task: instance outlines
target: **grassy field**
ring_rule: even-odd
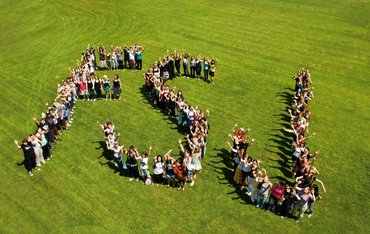
[[[290,0],[230,1],[98,1],[35,1],[0,1],[1,37],[0,52],[1,80],[0,149],[2,161],[0,173],[0,233],[92,232],[145,233],[273,233],[369,233],[369,141],[370,91],[369,72],[370,31],[369,21],[370,1],[294,1]],[[67,68],[74,65],[88,43],[93,44],[118,45],[140,43],[144,48],[144,68],[148,66],[168,49],[184,49],[192,54],[215,56],[219,61],[215,86],[200,81],[178,78],[169,84],[183,90],[186,100],[202,109],[209,109],[211,130],[203,172],[194,186],[185,192],[159,186],[145,186],[140,183],[129,182],[127,177],[119,177],[109,166],[100,164],[102,151],[99,147],[104,138],[94,122],[111,118],[122,135],[121,144],[137,146],[140,152],[152,144],[154,154],[163,154],[172,147],[177,154],[177,139],[181,136],[173,123],[150,105],[139,89],[143,86],[142,72],[119,71],[123,81],[123,101],[78,102],[73,125],[54,149],[53,158],[33,177],[28,177],[24,168],[16,166],[23,156],[12,143],[15,138],[20,139],[35,129],[32,117],[41,115],[45,102],[50,102],[54,96],[57,82],[69,75]],[[311,219],[304,218],[299,224],[253,207],[246,196],[231,184],[231,163],[226,150],[227,134],[235,122],[246,128],[251,127],[257,142],[250,150],[252,157],[260,154],[266,169],[274,181],[287,175],[285,153],[289,143],[280,130],[287,124],[283,119],[286,114],[287,101],[295,84],[290,78],[302,67],[309,67],[314,81],[315,97],[310,107],[314,114],[309,128],[318,135],[309,141],[310,148],[322,151],[316,165],[328,190],[323,200],[316,203],[314,214]]]

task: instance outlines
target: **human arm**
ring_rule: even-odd
[[[323,182],[321,180],[317,179],[316,180],[319,184],[320,182],[321,187],[322,186],[324,193],[326,193],[326,189]]]
[[[234,148],[233,147],[230,143],[230,142],[227,141],[226,143],[227,143],[231,150],[235,153],[238,151]]]
[[[36,124],[36,126],[39,126],[40,123],[36,117],[33,117],[33,120]]]
[[[180,138],[179,140],[178,143],[179,141],[180,150],[183,154],[185,152],[184,148],[182,144],[182,140]]]
[[[152,146],[150,146],[149,149],[148,153],[148,157],[150,157],[151,152],[152,148]]]
[[[14,142],[17,148],[20,149],[21,149],[21,145],[20,147],[18,140],[14,140]]]
[[[174,150],[171,149],[167,152],[166,153],[164,156],[165,157],[170,157],[170,153]]]
[[[106,147],[108,150],[112,150],[113,148],[110,147],[108,139],[106,141]]]
[[[136,160],[140,159],[140,154],[139,154],[137,149],[135,147],[134,150],[135,154],[135,158]]]
[[[235,129],[238,125],[236,122],[232,128],[232,132],[234,133]]]

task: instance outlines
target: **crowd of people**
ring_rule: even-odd
[[[323,182],[315,177],[320,173],[314,165],[318,152],[310,154],[309,149],[306,145],[306,141],[315,134],[308,136],[308,121],[312,114],[308,109],[308,103],[313,97],[313,89],[309,86],[313,83],[308,69],[301,69],[294,78],[296,82],[294,97],[293,109],[288,110],[289,114],[290,112],[292,129],[283,129],[287,132],[293,133],[292,152],[292,176],[294,179],[293,186],[288,185],[289,183],[283,180],[272,183],[269,178],[266,172],[261,166],[261,162],[247,155],[247,148],[255,141],[253,137],[246,135],[250,132],[250,128],[246,131],[242,128],[235,130],[236,125],[233,127],[232,132],[229,136],[233,143],[227,142],[231,150],[234,161],[234,183],[239,186],[241,190],[246,189],[246,193],[250,198],[251,202],[260,208],[265,208],[281,216],[282,218],[287,217],[294,218],[298,223],[308,209],[308,217],[311,217],[313,213],[313,206],[316,200],[322,198],[319,192],[319,184],[325,193],[327,191]]]
[[[175,67],[178,72],[176,75],[180,75],[179,64],[172,59],[174,55],[168,55],[165,59],[157,64],[160,68],[156,67],[153,70],[149,69],[145,76],[147,96],[152,100],[154,105],[172,118],[176,119],[179,130],[183,130],[186,134],[186,146],[183,146],[183,141],[179,139],[181,157],[177,160],[171,155],[172,149],[163,155],[158,155],[154,156],[153,165],[153,172],[149,171],[150,158],[152,147],[140,154],[136,147],[130,146],[128,149],[118,143],[118,139],[119,135],[116,136],[113,124],[109,121],[103,124],[98,123],[105,135],[106,149],[109,160],[114,161],[118,172],[123,176],[127,170],[130,182],[133,180],[140,181],[140,176],[144,184],[165,184],[168,186],[178,186],[178,190],[185,190],[187,182],[190,182],[190,186],[193,186],[198,173],[202,170],[201,162],[205,156],[208,132],[209,128],[208,120],[209,114],[208,110],[204,114],[197,106],[193,107],[185,101],[182,91],[176,91],[176,86],[172,89],[164,83],[168,79],[172,79],[175,75]],[[123,161],[123,155],[127,155],[125,163]],[[153,73],[158,72],[159,77]],[[152,85],[148,84],[153,81]]]
[[[170,54],[168,49],[166,55],[154,62],[152,66],[146,70],[145,78],[147,85],[155,85],[156,82],[163,84],[169,79],[175,78],[176,76],[190,78],[202,79],[207,82],[214,84],[215,74],[216,69],[217,65],[217,59],[210,59],[207,57],[196,56],[192,56],[184,52],[184,50],[178,52],[175,50]],[[181,73],[181,66],[183,69],[183,73]]]
[[[107,158],[110,162],[114,162],[117,169],[121,176],[125,175],[126,171],[128,172],[129,180],[131,181],[135,180],[140,182],[140,177],[145,185],[166,185],[169,187],[177,187],[178,190],[185,190],[187,181],[193,186],[198,174],[202,171],[202,167],[201,163],[204,156],[204,150],[196,140],[188,135],[187,138],[186,146],[184,146],[182,140],[179,139],[180,152],[181,154],[180,158],[176,159],[171,155],[172,149],[167,152],[163,155],[155,155],[151,164],[150,160],[152,151],[152,146],[146,151],[139,152],[137,148],[132,146],[126,149],[124,145],[120,145],[118,141],[119,134],[116,134],[114,124],[110,120],[102,124],[97,122],[104,134],[106,145],[106,152]],[[123,159],[124,154],[126,159],[124,163]],[[152,173],[148,168],[153,168]]]
[[[131,181],[139,181],[141,177],[145,184],[165,184],[169,186],[177,186],[179,190],[185,190],[187,181],[193,186],[198,173],[202,171],[201,163],[205,155],[209,126],[208,122],[209,110],[206,115],[197,106],[193,107],[186,102],[181,90],[176,92],[176,86],[172,89],[166,84],[167,80],[180,76],[201,78],[201,68],[203,63],[204,79],[213,83],[215,69],[217,64],[217,60],[209,61],[206,56],[202,61],[200,56],[193,57],[183,52],[179,53],[175,51],[171,56],[167,50],[166,56],[153,64],[144,74],[146,93],[155,106],[171,117],[176,118],[178,127],[186,132],[186,147],[179,138],[181,157],[176,159],[171,155],[172,149],[163,155],[155,155],[153,161],[153,172],[149,170],[150,158],[152,147],[140,154],[134,146],[127,148],[119,144],[113,123],[108,121],[103,124],[98,123],[105,135],[106,149],[117,167],[117,171],[123,176],[127,170]],[[294,78],[295,86],[292,109],[288,109],[290,116],[291,129],[283,129],[292,134],[292,176],[294,180],[294,185],[289,187],[288,182],[284,181],[271,182],[259,159],[253,159],[246,151],[255,140],[252,136],[248,135],[252,130],[236,129],[236,123],[229,136],[233,143],[227,142],[234,160],[234,183],[244,190],[256,207],[265,208],[281,216],[295,218],[296,222],[300,220],[308,208],[308,217],[312,217],[315,201],[321,198],[318,183],[326,193],[324,183],[316,177],[320,173],[314,165],[319,152],[311,153],[305,142],[315,134],[308,135],[309,120],[312,115],[308,108],[308,102],[314,98],[311,75],[308,68],[302,68]],[[50,105],[46,103],[47,111],[41,114],[41,119],[34,117],[36,130],[27,137],[22,139],[21,145],[16,139],[14,142],[18,149],[22,149],[24,154],[24,164],[30,176],[33,176],[32,169],[39,170],[52,156],[52,143],[56,144],[64,130],[68,129],[73,121],[72,115],[75,103],[78,99],[92,101],[103,98],[103,90],[105,100],[120,99],[121,89],[121,82],[119,76],[115,75],[111,83],[107,75],[100,79],[95,71],[99,69],[116,70],[126,68],[128,64],[130,69],[142,69],[142,46],[135,45],[129,48],[125,46],[107,50],[103,47],[99,47],[99,64],[96,63],[94,46],[83,52],[81,61],[75,69],[70,69],[72,75],[66,78],[62,84],[58,84],[56,97]],[[184,74],[180,73],[181,59],[183,63]],[[125,163],[123,163],[123,155],[127,155]]]
[[[142,55],[144,51],[143,47],[137,44],[136,44],[132,46],[123,45],[125,46],[118,46],[114,47],[112,44],[110,48],[105,48],[104,45],[92,46],[88,45],[86,50],[82,51],[81,58],[82,63],[87,64],[91,74],[98,70],[110,70],[108,71],[117,70],[127,69],[136,70],[142,70]],[[97,62],[96,51],[99,57],[99,61]]]
[[[117,63],[110,60],[111,56],[106,55],[122,53],[124,51],[128,53],[128,62],[135,65],[140,64],[142,59],[140,55],[144,50],[141,46],[135,45],[128,48],[126,45],[122,51],[120,46],[111,51],[100,47],[98,51],[102,51],[106,54],[100,58],[100,66],[96,65],[95,56],[95,48],[88,46],[87,50],[82,53],[81,61],[77,62],[77,67],[73,69],[69,68],[71,75],[57,85],[57,95],[53,100],[51,106],[46,102],[46,112],[41,113],[41,119],[33,118],[36,124],[36,130],[23,139],[21,144],[17,139],[14,142],[18,148],[23,150],[24,158],[22,163],[25,167],[29,175],[33,176],[33,170],[40,170],[41,166],[52,157],[52,147],[59,139],[63,131],[67,129],[73,121],[72,117],[74,105],[77,100],[94,101],[103,99],[108,100],[121,99],[121,82],[118,74],[114,75],[112,81],[105,74],[101,80],[96,73],[96,69],[103,69],[105,66],[114,70],[127,67],[127,62],[121,62],[121,57],[118,56],[117,61],[118,66],[112,65]],[[130,54],[134,55],[134,61],[130,61]],[[117,57],[114,55],[113,60]]]
[[[36,130],[29,135],[29,137],[23,138],[20,145],[17,139],[14,141],[17,147],[18,148],[23,150],[24,155],[24,159],[23,163],[30,176],[33,176],[32,169],[40,170],[41,166],[52,157],[52,150],[53,144],[55,144],[59,141],[63,131],[69,128],[73,120],[72,116],[76,98],[76,90],[71,78],[67,78],[62,86],[58,85],[56,98],[55,98],[50,106],[47,102],[46,107],[47,111],[42,113],[40,119],[33,117],[33,119],[36,125]]]

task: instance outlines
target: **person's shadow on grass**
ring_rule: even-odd
[[[114,162],[114,158],[110,151],[107,149],[105,141],[96,141],[91,143],[97,143],[100,145],[94,148],[97,150],[102,150],[102,154],[97,158],[100,159],[104,157],[104,159],[107,161],[103,162],[99,162],[100,165],[104,166],[106,165],[114,171],[113,173],[119,173],[119,169],[117,164]]]
[[[214,150],[219,151],[218,155],[212,156],[209,157],[214,158],[207,164],[214,169],[213,170],[213,171],[224,176],[217,176],[218,180],[219,180],[219,184],[226,185],[230,186],[228,187],[232,187],[235,189],[232,191],[227,193],[227,195],[230,195],[232,200],[241,200],[240,204],[245,204],[254,205],[250,200],[250,199],[243,189],[242,191],[239,185],[235,184],[233,177],[234,177],[234,167],[233,160],[231,156],[231,154],[228,150],[224,148],[220,148],[220,149],[215,148]]]

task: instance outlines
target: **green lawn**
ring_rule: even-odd
[[[92,3],[88,1],[4,1],[0,2],[1,37],[0,52],[1,79],[0,150],[2,158],[0,192],[0,233],[88,232],[149,233],[261,233],[369,233],[369,144],[370,89],[369,74],[370,28],[369,19],[370,1],[294,1],[290,0],[230,1],[119,1]],[[73,125],[54,149],[53,158],[33,177],[29,177],[24,168],[16,166],[23,156],[13,143],[14,138],[20,139],[35,129],[32,118],[44,111],[44,104],[54,97],[57,82],[69,75],[67,68],[73,67],[87,44],[119,45],[139,43],[145,48],[143,67],[147,67],[168,49],[184,49],[190,53],[217,57],[219,61],[215,86],[200,81],[177,78],[169,84],[182,90],[188,101],[204,110],[209,108],[211,128],[203,171],[194,187],[182,192],[160,186],[145,186],[140,183],[129,182],[127,177],[120,177],[107,165],[100,166],[102,150],[98,148],[103,137],[95,122],[111,118],[122,135],[121,144],[134,145],[141,151],[152,145],[154,154],[163,154],[172,147],[178,155],[177,140],[180,136],[174,124],[149,104],[139,89],[143,86],[142,72],[119,71],[123,84],[123,101],[77,102]],[[230,160],[225,152],[227,135],[235,122],[246,128],[251,127],[257,142],[249,149],[252,156],[261,155],[265,167],[274,181],[286,175],[286,169],[284,160],[287,141],[280,129],[285,126],[286,102],[295,83],[290,78],[302,67],[309,67],[314,81],[315,99],[309,105],[314,114],[310,123],[310,130],[318,134],[308,142],[310,147],[321,151],[317,165],[328,191],[322,201],[315,203],[315,212],[311,219],[304,218],[299,224],[248,205],[248,198],[230,183]]]

